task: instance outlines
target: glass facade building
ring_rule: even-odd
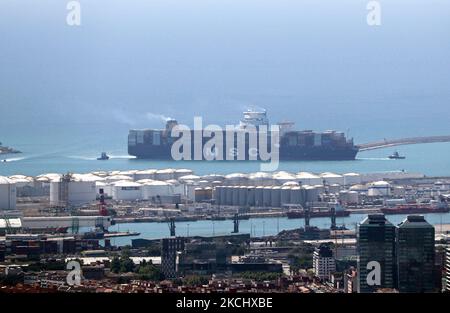
[[[396,248],[396,227],[387,220],[383,214],[371,214],[360,223],[357,228],[357,240],[358,260],[357,264],[358,280],[357,291],[363,293],[374,292],[378,289],[383,288],[395,288],[396,284],[396,260],[395,256]],[[380,267],[374,266],[374,263]]]
[[[435,246],[435,232],[434,227],[425,220],[423,216],[411,215],[406,218],[397,228],[397,257],[398,279],[398,290],[401,292],[413,293],[426,292],[430,292],[434,291],[434,272]]]

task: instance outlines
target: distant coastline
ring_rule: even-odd
[[[0,145],[0,155],[7,154],[14,154],[21,153],[21,151],[5,146],[2,146],[1,142]]]

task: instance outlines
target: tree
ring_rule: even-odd
[[[112,260],[110,266],[110,270],[115,273],[119,273],[119,272],[121,268],[121,264],[120,260],[116,255]]]
[[[134,262],[129,258],[122,258],[120,261],[120,272],[124,273],[133,272],[134,268]]]
[[[156,281],[160,281],[164,279],[164,277],[162,273],[157,267],[150,263],[146,263],[144,264],[145,260],[144,260],[139,267],[137,272],[139,275],[140,279],[145,280]]]
[[[199,286],[203,285],[208,284],[208,278],[198,275],[190,275],[192,276],[188,276],[183,279],[186,286]]]

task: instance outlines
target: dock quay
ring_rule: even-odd
[[[397,146],[404,145],[420,144],[429,143],[446,142],[450,142],[450,136],[428,136],[424,137],[416,137],[397,139],[387,140],[381,141],[362,144],[357,145],[360,152],[365,151]]]

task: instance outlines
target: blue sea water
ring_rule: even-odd
[[[295,122],[297,129],[342,130],[361,143],[390,138],[450,134],[450,2],[446,0],[425,1],[421,0],[382,1],[382,24],[374,28],[367,25],[367,0],[243,0],[239,1],[179,0],[127,1],[109,0],[81,1],[81,27],[66,25],[67,1],[59,0],[0,1],[0,142],[21,150],[22,154],[1,156],[0,175],[78,172],[156,168],[191,168],[198,174],[258,171],[258,164],[238,162],[166,162],[130,159],[127,153],[127,133],[130,128],[162,127],[164,117],[172,117],[191,126],[194,116],[201,116],[207,124],[236,124],[245,108],[266,108],[272,122],[287,120]],[[283,162],[278,169],[290,171],[372,172],[402,170],[434,176],[450,175],[450,142],[398,147],[405,160],[390,160],[386,157],[396,149],[391,148],[360,153],[355,161],[323,162]],[[167,224],[133,225],[149,239],[166,234]],[[265,231],[271,235],[279,222],[280,229],[294,228],[301,220],[266,220]],[[212,234],[211,221],[192,224],[192,234]],[[251,223],[257,224],[256,232],[261,235],[263,219],[243,221],[241,229],[248,231]],[[228,232],[230,221],[215,222],[216,233]],[[97,157],[103,150],[113,157],[107,161],[96,161]],[[328,219],[312,220],[325,227]],[[180,222],[178,230],[183,232],[187,225]],[[437,224],[436,215],[428,217]],[[450,222],[445,214],[444,222]]]
[[[35,175],[46,173],[63,173],[67,172],[84,173],[99,170],[120,170],[158,168],[190,168],[197,174],[202,175],[213,173],[225,174],[237,172],[246,173],[259,171],[259,163],[238,161],[229,162],[211,161],[159,161],[134,159],[127,155],[125,140],[122,149],[106,148],[100,149],[96,148],[74,149],[70,148],[59,150],[54,146],[45,151],[32,153],[25,150],[22,154],[2,156],[9,161],[0,163],[0,175],[12,175],[16,174]],[[393,152],[393,148],[384,149],[359,153],[356,160],[352,161],[288,161],[280,162],[279,169],[292,172],[309,171],[318,173],[328,171],[339,173],[356,172],[365,173],[391,171],[404,171],[424,174],[428,176],[450,176],[450,143],[435,143],[400,147],[396,148],[401,154],[406,156],[406,160],[391,160],[386,157]],[[107,161],[100,161],[96,160],[101,151],[106,151],[111,155],[111,159]],[[18,149],[23,149],[19,144]]]
[[[279,218],[256,218],[240,221],[240,233],[245,234],[249,234],[253,237],[275,235],[284,230],[290,230],[304,227],[304,219],[289,219],[284,216]],[[233,229],[233,223],[230,219],[225,221],[212,221],[176,222],[176,231],[178,236],[202,236],[229,235]],[[163,238],[169,235],[168,223],[128,223],[124,224],[117,224],[109,229],[115,231],[132,231],[141,233],[136,237],[127,237],[113,238],[111,242],[115,245],[130,245],[132,239],[136,238],[155,239]],[[450,224],[450,213],[444,213],[442,214],[425,214],[424,217],[430,223],[435,225],[436,232],[440,230],[440,224]],[[355,229],[356,224],[362,221],[366,216],[366,214],[352,214],[351,216],[343,218],[337,218],[337,225],[344,225],[349,229]],[[324,229],[329,229],[331,225],[330,218],[312,218],[309,224]],[[386,217],[393,225],[397,225],[405,219],[407,215],[390,215]]]

